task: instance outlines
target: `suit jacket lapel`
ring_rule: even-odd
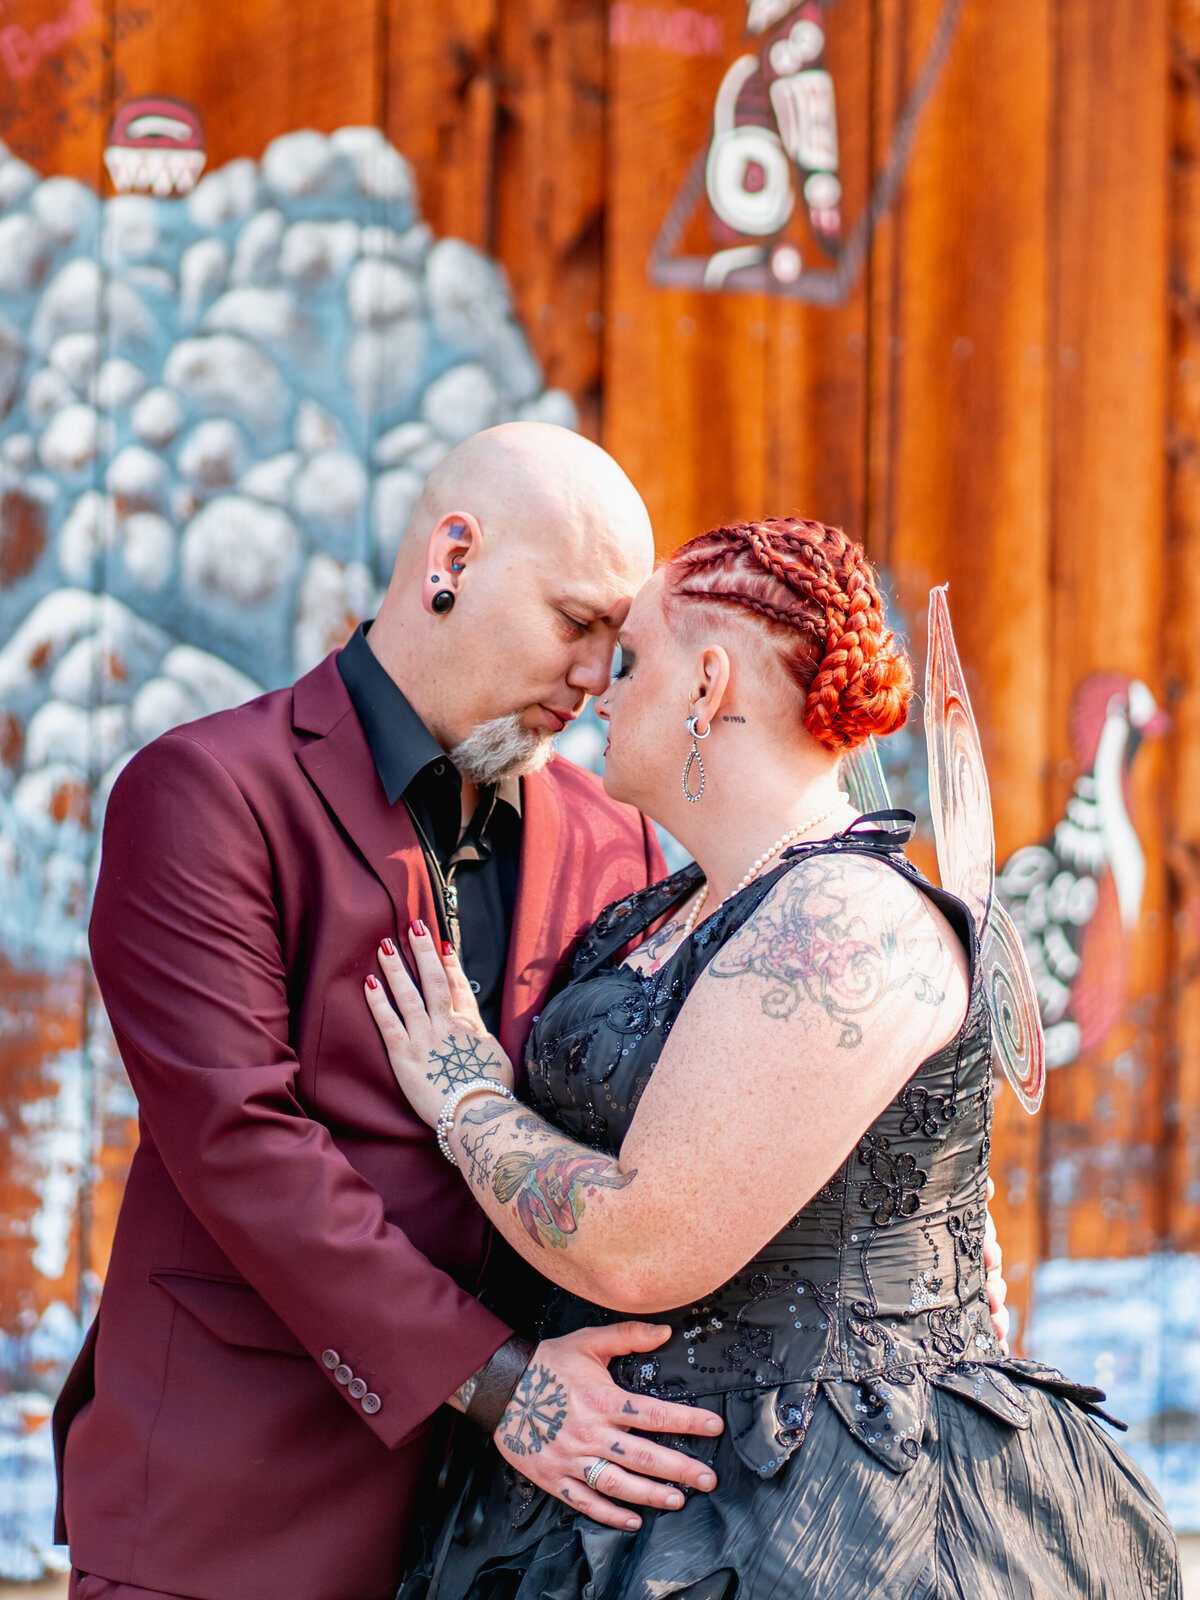
[[[336,666],[336,657],[331,655],[294,687],[293,720],[297,730],[319,735],[299,747],[297,760],[367,864],[386,889],[394,909],[397,935],[418,917],[434,930],[438,927],[432,889],[421,846],[404,802],[389,806],[364,733]],[[398,948],[408,960],[408,940],[398,937]]]
[[[556,789],[538,774],[522,781],[522,837],[516,902],[512,926],[501,1015],[500,1042],[520,1074],[522,1049],[535,1013],[544,1002],[559,970],[574,926],[567,928],[570,908],[564,905],[555,881],[562,867],[563,822]]]

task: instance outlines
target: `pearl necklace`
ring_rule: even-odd
[[[837,801],[824,811],[782,836],[758,858],[736,887],[719,905],[724,904],[748,886],[767,863],[789,844],[803,834],[808,832],[833,815],[850,798],[846,792],[840,792]],[[682,939],[686,940],[694,930],[699,914],[707,899],[708,886],[706,881],[684,925]]]

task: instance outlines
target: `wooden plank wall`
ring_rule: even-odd
[[[992,777],[1000,857],[1047,835],[1063,811],[1075,773],[1067,732],[1071,694],[1086,672],[1116,668],[1172,696],[1175,735],[1139,758],[1132,799],[1148,858],[1145,914],[1133,947],[1132,1006],[1102,1050],[1054,1073],[1043,1117],[1031,1122],[1003,1095],[997,1111],[998,1212],[1015,1298],[1024,1307],[1033,1264],[1046,1252],[1141,1254],[1165,1239],[1195,1247],[1200,1153],[1200,811],[1200,724],[1194,698],[1199,501],[1200,285],[1196,238],[1200,32],[1189,0],[1114,0],[1019,0],[1004,9],[966,0],[918,130],[896,203],[880,222],[863,272],[843,305],[822,308],[770,296],[655,288],[646,263],[666,209],[707,135],[715,91],[744,34],[745,0],[623,6],[622,27],[603,0],[444,0],[435,7],[387,0],[249,0],[230,8],[189,0],[75,0],[83,24],[24,78],[0,72],[0,137],[43,173],[65,172],[101,187],[103,133],[115,102],[157,91],[193,100],[206,116],[211,168],[296,128],[376,122],[415,165],[423,213],[439,235],[457,234],[500,258],[548,380],[576,396],[585,429],[612,449],[644,492],[664,548],[722,518],[800,512],[847,526],[884,567],[917,652],[928,585],[947,580]],[[848,216],[861,210],[934,40],[943,0],[840,0],[830,22]],[[84,976],[13,974],[6,987],[26,994],[27,1039],[4,1054],[0,1096],[10,1111],[51,1049],[80,1032]],[[129,1133],[100,1137],[101,1166],[70,1272],[102,1271]],[[34,1279],[24,1238],[1,1241],[0,1324],[64,1292]],[[16,0],[6,9],[28,33],[62,14],[64,0]],[[686,36],[659,24],[683,8],[711,24]],[[18,1216],[27,1200],[0,1188],[0,1206]]]

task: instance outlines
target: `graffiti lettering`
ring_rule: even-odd
[[[611,8],[610,39],[614,45],[655,47],[671,53],[686,56],[720,56],[724,49],[724,25],[722,20],[687,8],[666,9],[640,6],[622,1]]]
[[[71,0],[71,4],[59,17],[41,24],[31,32],[19,24],[11,24],[0,31],[0,59],[11,78],[20,80],[31,76],[44,58],[52,54],[100,19],[90,0]]]

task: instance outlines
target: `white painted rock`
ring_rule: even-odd
[[[303,399],[298,406],[294,431],[295,446],[306,455],[313,455],[320,451],[337,447],[343,444],[344,437],[340,426],[326,410],[311,399]]]
[[[209,237],[197,241],[184,251],[180,263],[180,289],[181,315],[186,323],[195,323],[207,304],[222,292],[225,286],[229,269],[229,251],[223,240],[217,237]]]
[[[508,320],[497,328],[491,341],[481,354],[503,394],[512,402],[525,402],[538,395],[542,389],[544,377],[540,364],[533,354],[523,330],[514,321]]]
[[[16,697],[48,674],[71,646],[95,628],[102,611],[100,598],[82,588],[64,588],[53,592],[37,603],[0,652],[0,701]]]
[[[0,296],[22,296],[36,290],[43,282],[59,243],[49,228],[36,216],[21,212],[0,218]]]
[[[24,339],[18,331],[7,319],[0,317],[0,419],[6,417],[16,403],[25,366],[26,352]]]
[[[14,206],[30,192],[38,183],[39,175],[32,167],[21,161],[10,157],[0,165],[0,209],[6,210]]]
[[[189,196],[186,203],[191,220],[201,228],[212,229],[248,216],[258,204],[261,187],[258,166],[253,160],[245,158],[232,161],[204,176]]]
[[[577,431],[579,423],[578,410],[572,397],[565,390],[551,389],[532,400],[526,402],[519,408],[518,416],[521,420],[536,421]]]
[[[108,702],[128,702],[152,673],[168,642],[164,633],[109,596],[101,596],[97,611],[97,628],[69,647],[50,674],[50,689],[54,696],[89,708],[99,698]]]
[[[104,213],[103,246],[106,256],[121,261],[132,262],[141,260],[155,252],[160,241],[157,203],[148,195],[118,194],[107,201]]]
[[[332,650],[343,645],[357,626],[373,609],[374,587],[368,570],[360,563],[340,564],[325,554],[318,554],[309,562],[300,590],[297,621],[294,633],[294,670],[298,676],[312,669]]]
[[[6,464],[19,472],[27,472],[34,464],[36,457],[36,444],[32,435],[26,432],[19,432],[6,437],[0,447],[0,456]]]
[[[288,406],[288,390],[272,360],[256,346],[233,334],[215,334],[182,341],[173,348],[164,364],[163,375],[166,383],[179,391],[202,411],[230,413],[258,432],[272,433],[281,426]]]
[[[91,711],[81,706],[61,700],[50,700],[42,705],[30,720],[26,736],[25,764],[30,770],[58,761],[68,762],[83,771],[88,771],[94,763],[106,768],[129,743],[129,715],[126,707],[117,705],[102,706]]]
[[[189,645],[180,644],[168,651],[161,663],[162,675],[183,685],[195,696],[205,715],[231,709],[261,695],[263,689],[250,678],[210,653]]]
[[[177,458],[177,467],[184,477],[210,490],[232,487],[242,469],[245,453],[241,432],[228,418],[212,418],[198,424],[183,443]]]
[[[289,282],[307,289],[314,288],[342,276],[352,264],[359,250],[359,226],[352,221],[324,222],[302,220],[291,225],[284,235],[278,261],[278,273]]]
[[[90,818],[91,806],[86,770],[60,761],[25,774],[16,785],[12,799],[12,809],[17,818],[37,834],[66,826],[77,828],[86,827]]]
[[[44,180],[38,184],[30,198],[32,212],[48,228],[60,245],[71,244],[94,228],[100,216],[100,201],[95,191],[71,178],[56,176]]]
[[[292,293],[285,288],[243,287],[227,291],[205,314],[202,325],[206,330],[232,333],[270,345],[294,346],[309,333],[309,322]]]
[[[478,364],[471,363],[452,368],[428,386],[422,401],[422,416],[434,431],[454,445],[470,435],[494,425],[500,418],[500,397],[496,386],[487,370]]]
[[[416,451],[430,442],[434,436],[432,430],[427,423],[417,421],[403,423],[390,430],[377,440],[372,450],[372,460],[375,466],[384,469],[399,465]]]
[[[274,278],[286,221],[278,210],[260,211],[249,218],[238,235],[229,276],[233,286],[269,285]]]
[[[129,511],[157,507],[163,502],[169,483],[169,471],[161,456],[140,445],[128,445],[118,452],[110,462],[105,475],[106,488],[114,497],[120,512],[126,515]]]
[[[403,467],[381,474],[374,484],[372,510],[372,528],[374,539],[377,574],[385,583],[390,576],[404,534],[422,492],[424,481],[420,475]]]
[[[269,503],[284,506],[290,504],[292,483],[302,463],[302,457],[298,452],[290,451],[266,459],[256,464],[244,474],[239,485],[242,492]]]
[[[399,263],[375,257],[359,260],[351,272],[347,292],[351,318],[359,327],[374,327],[414,313],[420,308],[421,291],[416,278]]]
[[[64,405],[50,418],[39,440],[39,459],[47,469],[70,476],[80,473],[100,454],[105,442],[106,431],[95,408],[82,403]]]
[[[98,372],[100,357],[100,341],[94,333],[82,332],[65,336],[56,342],[49,352],[49,364],[63,375],[78,396],[86,395]]]
[[[175,551],[175,532],[165,517],[153,512],[140,512],[131,516],[124,522],[121,534],[121,551],[124,568],[130,580],[145,593],[158,593],[164,586],[172,573]]]
[[[242,496],[230,495],[215,499],[197,513],[183,534],[181,565],[185,591],[194,597],[218,599],[246,607],[265,605],[277,600],[294,575],[300,552],[300,538],[292,520],[282,510]]]
[[[275,138],[267,147],[262,157],[262,175],[267,184],[277,195],[291,199],[320,196],[325,197],[345,192],[348,186],[348,166],[324,134],[311,130],[300,130]]]
[[[53,368],[45,367],[34,373],[27,386],[25,396],[26,408],[30,418],[36,424],[43,423],[64,406],[71,404],[76,398],[74,390],[62,373]]]
[[[78,497],[64,521],[58,535],[57,548],[58,564],[64,576],[75,584],[86,585],[94,581],[96,563],[105,550],[113,546],[115,534],[115,510],[109,500],[95,489],[86,491]]]
[[[91,395],[100,408],[106,411],[123,411],[133,404],[145,390],[147,381],[140,369],[130,361],[122,357],[112,357],[101,364],[91,391]]]
[[[314,455],[300,471],[293,486],[293,505],[297,514],[329,529],[349,529],[354,526],[367,495],[367,474],[359,458],[344,449],[329,449]]]
[[[413,199],[416,192],[410,165],[377,126],[342,126],[331,135],[329,142],[334,151],[348,159],[354,172],[359,192],[367,197],[393,204]]]
[[[435,435],[410,454],[406,463],[410,469],[426,477],[449,451],[451,446],[447,441]]]
[[[172,728],[203,716],[203,708],[198,698],[183,683],[158,675],[145,684],[136,695],[130,708],[130,723],[132,734],[138,745],[144,745]]]
[[[346,378],[359,409],[364,414],[409,405],[418,390],[425,359],[427,336],[423,322],[415,318],[404,318],[380,328],[360,331],[352,341],[346,360]]]
[[[467,354],[482,355],[490,346],[498,329],[508,318],[512,301],[506,279],[496,263],[466,242],[455,239],[443,239],[432,246],[425,265],[425,289],[435,328],[441,337]]]
[[[138,294],[127,282],[115,278],[105,286],[99,263],[87,257],[76,257],[61,268],[43,293],[32,323],[31,341],[37,350],[47,351],[66,334],[100,331],[102,302],[105,340],[110,346],[140,345],[152,341],[155,321]]]
[[[156,449],[165,449],[175,438],[184,424],[185,414],[182,402],[174,392],[161,386],[147,391],[134,405],[131,420],[134,431],[144,444]]]

